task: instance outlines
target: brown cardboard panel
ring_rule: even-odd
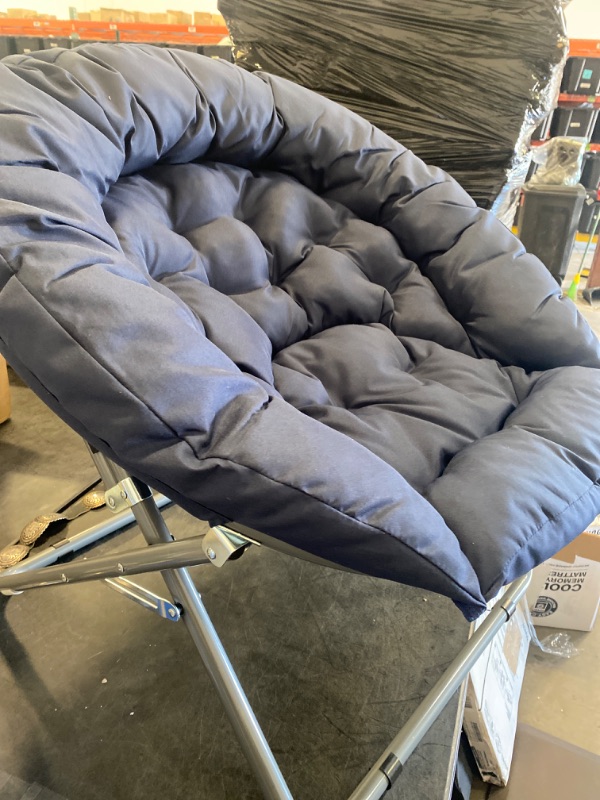
[[[600,534],[589,532],[583,532],[567,546],[559,551],[553,558],[557,560],[572,563],[575,561],[576,556],[600,562]]]
[[[490,792],[490,800],[572,800],[598,800],[600,796],[600,757],[525,724],[518,724],[510,779],[507,786]]]
[[[0,355],[0,423],[6,421],[10,416],[11,407],[10,402],[10,394],[6,360]]]

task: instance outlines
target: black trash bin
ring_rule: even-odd
[[[579,184],[575,186],[545,185],[523,186],[523,203],[519,220],[519,236],[526,249],[537,256],[560,284],[565,277],[574,242],[578,224],[586,194],[585,188]]]

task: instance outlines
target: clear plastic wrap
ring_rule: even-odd
[[[574,642],[570,633],[566,631],[555,630],[547,635],[542,639],[539,638],[529,611],[527,612],[527,623],[530,635],[531,644],[538,648],[544,654],[568,659],[579,655],[580,651]]]
[[[361,2],[342,0],[219,0],[219,9],[225,17],[232,37],[236,62],[247,69],[262,69],[288,78],[328,96],[364,116],[428,162],[440,166],[452,174],[482,207],[496,209],[507,225],[518,189],[523,181],[531,134],[542,118],[548,114],[557,96],[568,44],[559,0],[477,0],[369,0]]]
[[[519,204],[521,196],[521,190],[526,180],[532,160],[532,151],[527,151],[524,155],[519,158],[515,156],[512,167],[506,172],[506,181],[495,198],[491,207],[491,210],[500,221],[510,228],[513,224]]]
[[[541,640],[536,638],[535,643],[543,653],[568,659],[578,655],[580,651],[575,645],[569,633],[564,631],[558,631],[548,635]]]
[[[533,161],[540,166],[529,181],[530,185],[551,185],[574,186],[579,183],[583,166],[583,161],[587,142],[566,137],[554,137],[544,144],[533,148]]]

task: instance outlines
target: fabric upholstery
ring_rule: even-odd
[[[176,50],[127,45],[93,45],[11,57],[0,63],[0,349],[39,395],[90,442],[200,518],[243,523],[342,566],[447,594],[473,619],[500,587],[567,544],[599,511],[600,429],[591,423],[600,409],[600,349],[593,333],[547,271],[502,224],[480,209],[448,175],[427,165],[367,122],[330,101],[279,78]]]

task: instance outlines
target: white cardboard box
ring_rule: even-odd
[[[517,723],[517,712],[530,638],[530,630],[526,603],[522,600],[513,616],[499,631],[469,674],[463,725],[484,781],[502,786],[506,784],[509,775]],[[485,617],[484,615],[474,625],[475,629]]]
[[[546,626],[573,630],[590,631],[594,624],[600,604],[600,526],[598,517],[592,525],[569,545],[533,571],[532,580],[527,593],[533,623],[537,626]]]

